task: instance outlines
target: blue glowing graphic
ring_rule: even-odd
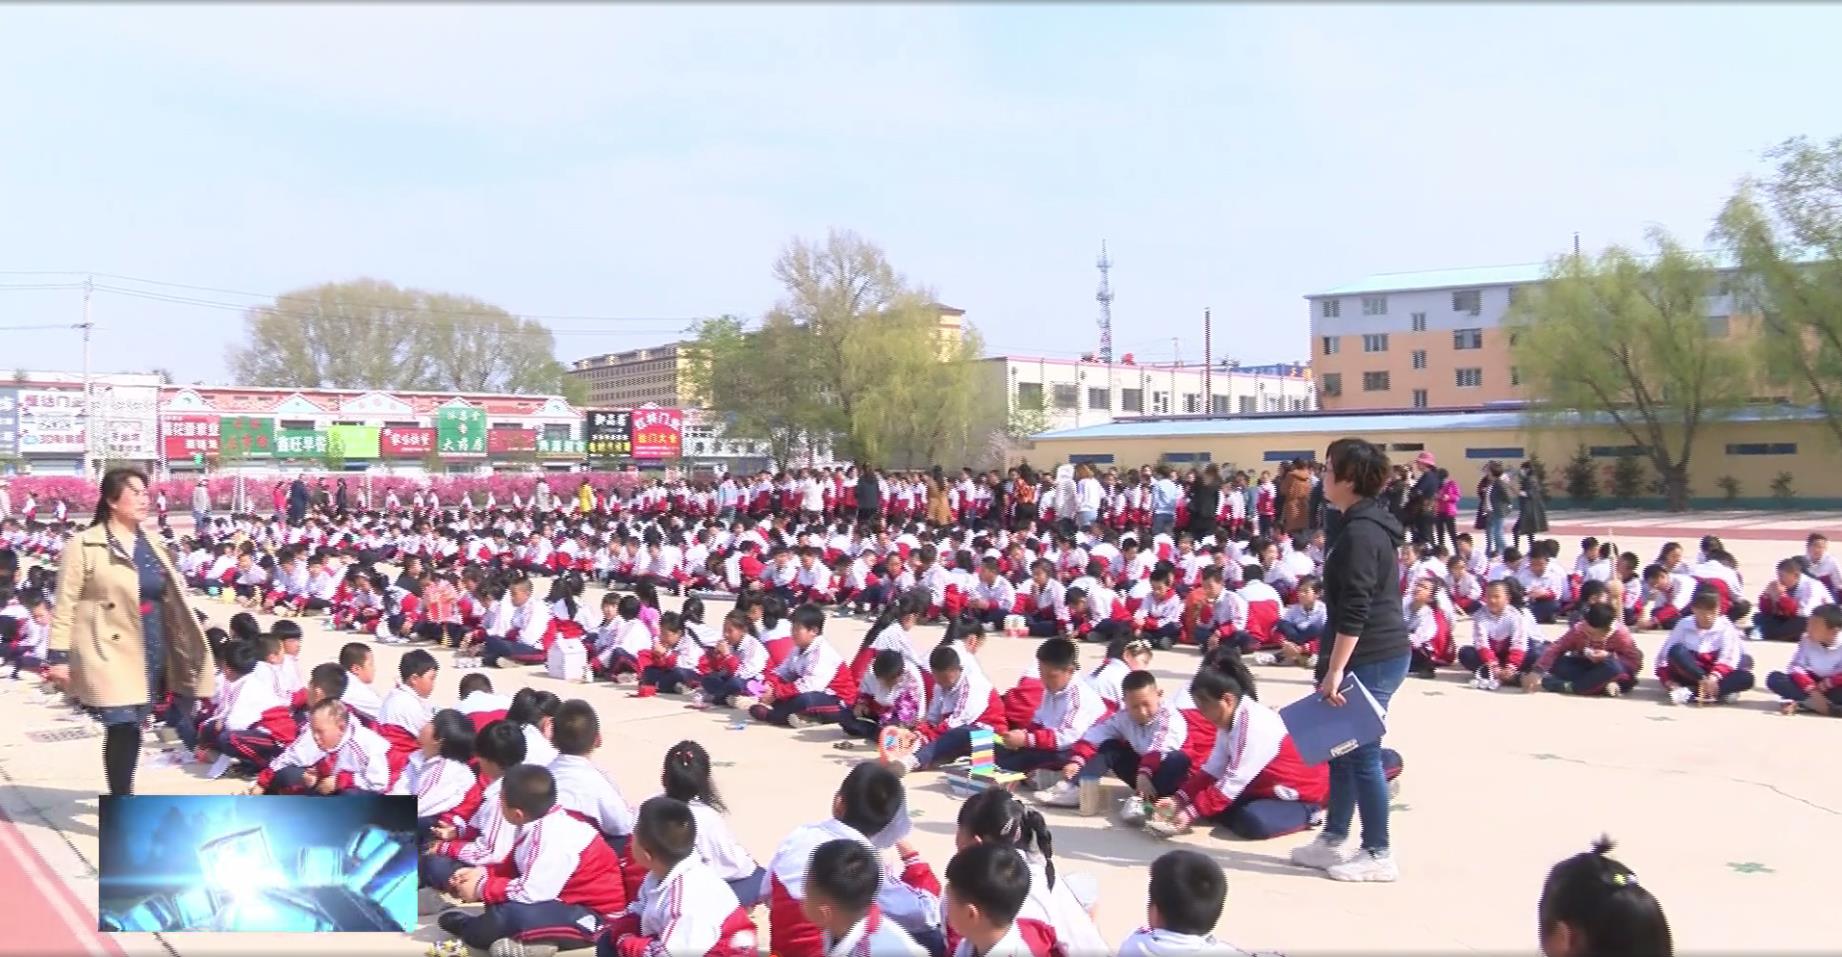
[[[104,798],[101,806],[100,927],[106,931],[374,932],[414,930],[417,883],[414,798],[371,795],[330,797],[216,795]]]

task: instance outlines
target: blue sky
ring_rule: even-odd
[[[0,271],[91,271],[264,294],[360,275],[477,296],[522,314],[556,316],[561,359],[669,341],[690,316],[763,313],[778,295],[769,267],[788,239],[848,227],[884,246],[897,268],[969,313],[993,352],[1071,356],[1095,348],[1094,258],[1104,237],[1115,260],[1115,343],[1147,359],[1201,356],[1201,309],[1214,307],[1217,353],[1256,362],[1307,356],[1306,294],[1376,272],[1537,261],[1567,247],[1577,229],[1588,247],[1638,240],[1653,222],[1698,242],[1737,177],[1760,168],[1759,153],[1788,135],[1835,135],[1834,39],[1842,34],[1842,8],[1826,6],[1060,6],[597,7],[0,6]],[[213,306],[98,293],[96,369],[171,368],[181,380],[219,382],[248,297],[106,280],[111,286],[208,300]],[[76,321],[82,308],[74,290],[0,289],[0,326]],[[81,352],[74,332],[0,332],[18,366],[77,368]],[[0,286],[67,281],[69,277],[0,275]]]

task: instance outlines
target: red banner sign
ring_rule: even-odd
[[[163,449],[167,460],[190,460],[196,455],[215,456],[219,449],[220,417],[216,415],[185,415],[165,418],[162,423]]]
[[[435,448],[437,431],[433,428],[401,427],[386,427],[380,430],[380,452],[383,457],[399,457],[420,458],[425,456]]]
[[[676,459],[682,457],[683,412],[676,408],[645,407],[631,410],[631,456],[635,459]]]
[[[487,431],[487,450],[489,454],[510,454],[535,452],[537,448],[537,431],[530,429],[502,428],[494,428]]]

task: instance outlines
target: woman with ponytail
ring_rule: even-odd
[[[1545,881],[1538,906],[1538,922],[1541,952],[1550,957],[1673,957],[1673,938],[1661,905],[1629,868],[1609,856],[1614,844],[1602,835],[1588,851],[1568,858],[1554,866]]]
[[[1329,765],[1308,766],[1300,756],[1279,713],[1259,702],[1254,680],[1237,650],[1226,648],[1207,657],[1189,684],[1196,710],[1218,730],[1211,755],[1172,796],[1158,801],[1155,815],[1145,823],[1146,831],[1163,838],[1188,832],[1198,820],[1222,825],[1244,840],[1262,840],[1305,831],[1322,818],[1330,787]],[[1391,776],[1400,770],[1399,756],[1384,750],[1383,761]]]
[[[1112,949],[1098,931],[1090,912],[1091,903],[1083,903],[1066,879],[1059,877],[1053,860],[1053,838],[1041,813],[1023,804],[1009,791],[990,787],[962,803],[957,820],[956,851],[978,844],[996,844],[1013,848],[1023,856],[1031,875],[1029,894],[1015,921],[1020,935],[1028,946],[1032,957],[1049,957],[1053,954],[1083,955],[1112,953]],[[949,940],[949,953],[957,946],[957,940]]]
[[[663,795],[688,804],[696,823],[695,848],[705,863],[729,885],[744,909],[752,908],[763,895],[765,871],[736,839],[724,816],[728,810],[713,781],[710,758],[704,748],[693,739],[674,744],[667,752],[662,773]]]

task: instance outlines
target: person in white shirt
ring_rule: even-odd
[[[1752,622],[1758,639],[1796,641],[1804,636],[1808,616],[1818,607],[1834,600],[1828,588],[1819,580],[1804,573],[1802,562],[1796,558],[1787,558],[1777,565],[1775,578],[1761,593],[1752,616]]]
[[[549,770],[555,782],[558,807],[594,825],[616,851],[625,852],[634,827],[633,811],[607,773],[592,762],[590,756],[602,743],[598,714],[588,702],[578,699],[564,702],[553,722],[552,743],[560,754],[549,763]]]
[[[804,917],[822,931],[822,946],[825,957],[924,957],[929,951],[918,943],[894,921],[887,919],[875,904],[883,870],[873,849],[848,838],[840,838],[821,843],[813,850],[801,906]]]
[[[1842,714],[1842,608],[1835,604],[1825,604],[1813,610],[1807,621],[1807,635],[1801,640],[1784,672],[1773,672],[1767,676],[1766,687],[1782,700],[1781,711],[1788,716],[1802,709],[1826,715]]]
[[[1163,854],[1151,864],[1145,925],[1122,942],[1118,950],[1119,957],[1170,957],[1181,954],[1194,954],[1209,957],[1241,957],[1243,952],[1217,940],[1211,933],[1219,921],[1228,889],[1222,868],[1213,859],[1197,851],[1181,849]]]
[[[752,908],[764,896],[766,871],[745,847],[738,842],[725,817],[727,808],[714,785],[709,755],[698,742],[686,739],[667,751],[661,777],[664,796],[687,803],[696,821],[696,851],[708,867],[727,884],[743,908]]]
[[[1690,605],[1691,614],[1680,619],[1656,654],[1656,672],[1673,704],[1685,704],[1694,699],[1704,704],[1727,703],[1754,685],[1751,656],[1742,653],[1739,629],[1720,612],[1720,595],[1710,589],[1698,592]]]
[[[1032,951],[1016,918],[1029,894],[1031,876],[1021,854],[1001,844],[976,843],[959,851],[947,866],[945,883],[946,917],[949,925],[961,938],[953,957],[1030,957]]]

